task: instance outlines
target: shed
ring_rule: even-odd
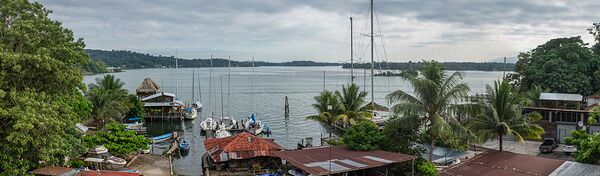
[[[503,176],[507,175],[518,176],[545,175],[549,175],[566,161],[538,157],[498,151],[490,150],[471,159],[446,169],[439,175],[454,176]]]
[[[230,160],[245,159],[262,156],[268,156],[275,157],[274,152],[279,151],[284,148],[270,139],[266,139],[258,137],[246,132],[243,132],[229,137],[208,139],[204,141],[204,144],[208,154],[209,154],[211,159],[215,162],[222,162]]]
[[[349,172],[368,169],[376,168],[392,164],[398,163],[415,159],[415,156],[379,150],[371,151],[355,151],[347,149],[345,146],[335,146],[331,147],[321,147],[307,148],[299,150],[295,150],[275,152],[275,154],[285,161],[311,175],[323,175]]]

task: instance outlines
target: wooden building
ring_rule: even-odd
[[[587,120],[589,116],[589,111],[585,109],[586,105],[584,101],[583,96],[576,94],[550,93],[541,93],[539,99],[535,104],[535,106],[524,108],[524,113],[538,112],[543,117],[538,124],[545,129],[544,138],[554,138],[564,144],[565,137],[571,137],[571,131],[585,128],[588,132],[599,131],[600,129],[595,123],[587,129]]]
[[[183,119],[183,109],[184,103],[176,98],[175,94],[160,91],[160,87],[158,84],[148,77],[136,88],[136,93],[143,103],[144,107],[146,113],[145,118],[152,120],[157,119]]]

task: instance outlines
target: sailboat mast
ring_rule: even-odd
[[[223,96],[223,76],[221,76],[220,79],[220,89],[221,105],[221,117],[224,117],[224,103],[223,99],[224,101]]]
[[[252,57],[252,67],[251,72],[252,70],[251,77],[251,92],[252,90],[251,101],[252,113],[256,112],[254,110],[254,69],[255,65],[254,61],[254,57]]]
[[[228,101],[227,110],[227,115],[230,115],[231,104],[230,97],[230,84],[231,76],[230,78],[231,74],[231,58],[229,55],[228,64],[228,81],[227,86],[228,84],[227,93],[227,103]]]
[[[370,0],[371,14],[371,24],[370,28],[371,32],[370,31],[371,49],[371,90],[371,98],[373,109],[374,107],[374,71],[373,73],[374,67],[374,39],[373,26],[374,22],[373,21],[374,7],[373,0]],[[374,111],[373,112],[374,114]]]
[[[351,16],[350,18],[350,39],[351,37],[350,42],[350,48],[351,54],[350,52],[351,56],[350,54],[351,60],[351,83],[354,84],[354,76],[353,67],[354,69],[353,64],[353,20],[352,22],[353,18]]]
[[[213,65],[213,56],[211,53],[210,58],[210,62],[209,79],[209,95],[208,93],[209,102],[210,108],[209,106],[209,111],[212,117],[212,97],[211,99],[212,95],[212,75],[213,67],[212,69]]]
[[[175,55],[175,59],[176,75],[176,93],[174,94],[178,95],[178,79],[179,81],[178,76],[179,73],[178,68],[178,61],[177,54],[177,50],[176,48]]]
[[[197,68],[193,67],[192,74],[192,102],[195,101],[195,69]]]

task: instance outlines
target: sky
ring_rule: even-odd
[[[357,62],[370,60],[369,39],[369,0],[154,0],[36,0],[52,11],[51,18],[62,22],[64,26],[74,31],[75,37],[83,37],[88,49],[119,50],[129,50],[157,55],[173,55],[183,58],[208,58],[212,55],[224,58],[230,56],[235,60],[248,60],[252,57],[265,61],[280,62],[295,60],[307,60],[345,63],[350,61],[350,22],[349,17],[353,17],[354,58]],[[592,36],[585,30],[595,22],[600,22],[600,17],[597,12],[600,7],[600,0],[452,0],[375,0],[375,60],[400,62],[424,60],[481,62],[502,57],[514,57],[520,52],[528,51],[553,38],[579,36],[586,42],[593,43]]]

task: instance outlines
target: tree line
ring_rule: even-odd
[[[176,60],[175,56],[152,55],[145,53],[141,53],[124,50],[113,50],[109,51],[105,50],[98,50],[86,49],[85,51],[89,54],[92,60],[101,62],[113,67],[120,67],[126,69],[153,68],[158,68],[165,67],[174,68]],[[254,63],[251,61],[237,61],[231,60],[231,67],[252,67],[253,63],[255,67],[264,66],[339,66],[339,63],[332,63],[308,61],[295,61],[278,63],[261,61],[255,61]],[[183,59],[179,58],[177,62],[178,62],[179,67],[211,67],[211,58],[197,59]],[[229,63],[228,59],[220,58],[212,58],[212,67],[227,67]]]
[[[516,63],[508,63],[482,62],[443,62],[440,63],[445,70],[465,70],[488,71],[514,71]],[[375,69],[386,70],[417,70],[425,65],[427,63],[424,61],[415,62],[409,61],[411,62],[375,62],[374,67]],[[355,69],[371,69],[371,63],[360,63],[358,64],[354,64]],[[347,64],[343,64],[343,68],[351,68],[351,64],[345,63]]]

